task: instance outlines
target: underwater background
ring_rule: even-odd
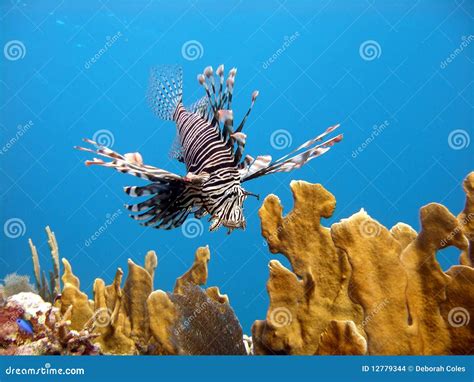
[[[2,1],[0,26],[3,54],[0,60],[1,201],[0,278],[9,273],[33,274],[27,238],[35,240],[43,263],[50,263],[44,228],[48,224],[56,233],[61,255],[67,257],[81,281],[81,289],[90,295],[94,278],[100,277],[110,284],[118,266],[124,268],[129,257],[139,264],[148,250],[155,249],[159,260],[154,287],[170,291],[177,277],[192,265],[196,248],[208,244],[211,252],[208,285],[217,285],[227,294],[246,333],[256,318],[264,319],[269,302],[265,288],[271,256],[261,234],[257,212],[262,202],[249,197],[245,204],[247,230],[208,232],[207,219],[170,231],[145,228],[128,218],[121,206],[130,200],[122,191],[122,186],[140,184],[135,178],[99,168],[87,168],[82,164],[88,156],[73,149],[85,137],[94,138],[120,152],[140,151],[147,163],[184,175],[184,168],[167,155],[176,133],[173,123],[158,120],[149,109],[145,97],[150,67],[161,64],[181,64],[184,70],[184,100],[188,105],[203,95],[195,77],[207,66],[225,64],[226,68],[238,67],[234,104],[237,121],[246,112],[253,89],[261,92],[246,128],[248,136],[246,151],[249,155],[271,154],[275,159],[330,126],[339,122],[345,139],[327,154],[294,172],[263,177],[245,186],[262,197],[274,192],[288,211],[293,207],[289,180],[299,179],[322,184],[338,198],[334,216],[323,223],[327,226],[364,208],[370,215],[389,228],[401,220],[418,230],[418,208],[430,202],[440,202],[454,212],[462,210],[465,198],[460,184],[472,167],[473,86],[473,2],[460,1],[425,1],[132,1],[75,2],[71,1]],[[457,261],[457,250],[444,250],[437,257],[444,270]],[[286,265],[287,259],[277,256]]]

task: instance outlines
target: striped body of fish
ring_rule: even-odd
[[[145,165],[140,153],[130,153],[122,155],[89,139],[84,140],[95,148],[76,147],[81,150],[91,152],[109,160],[95,158],[85,163],[89,165],[98,165],[112,168],[148,180],[149,184],[142,186],[125,187],[125,192],[132,197],[150,196],[145,200],[125,207],[134,213],[129,216],[145,225],[157,228],[170,229],[180,226],[191,213],[198,219],[209,214],[211,223],[210,227],[211,231],[223,226],[231,232],[234,228],[245,228],[245,218],[243,212],[243,204],[247,196],[258,196],[247,191],[242,187],[242,183],[271,173],[286,172],[299,168],[312,159],[327,152],[331,146],[342,139],[342,134],[324,141],[325,137],[340,126],[332,126],[323,133],[301,145],[285,156],[275,161],[268,155],[253,157],[243,154],[247,136],[242,131],[258,95],[256,90],[252,95],[251,104],[241,123],[235,128],[232,107],[232,101],[236,70],[231,68],[225,80],[223,64],[216,69],[216,75],[211,67],[207,67],[198,77],[198,81],[204,88],[206,95],[189,107],[184,107],[182,100],[182,70],[178,66],[152,68],[148,97],[152,109],[159,118],[175,121],[177,129],[177,138],[173,155],[178,161],[185,163],[187,173],[184,177],[156,167]]]

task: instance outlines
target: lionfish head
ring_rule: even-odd
[[[239,228],[245,229],[246,223],[243,211],[243,204],[248,194],[240,185],[235,185],[224,192],[222,202],[215,211],[213,211],[211,220],[210,231],[213,231],[217,229],[221,226],[228,228],[230,234],[233,230]]]

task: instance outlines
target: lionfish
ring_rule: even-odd
[[[183,79],[182,68],[175,66],[160,66],[152,69],[147,99],[154,113],[161,119],[174,121],[177,129],[177,146],[174,157],[186,166],[187,174],[183,176],[152,166],[144,164],[141,154],[137,152],[122,155],[89,139],[83,139],[95,148],[75,147],[109,159],[109,162],[96,158],[86,161],[85,165],[97,165],[113,168],[122,173],[127,173],[152,182],[143,186],[128,186],[123,189],[131,197],[150,196],[146,200],[124,207],[132,212],[130,216],[145,226],[164,229],[170,229],[181,226],[190,214],[199,219],[209,214],[210,232],[222,226],[228,228],[228,233],[237,228],[245,228],[246,223],[243,211],[243,203],[248,196],[259,196],[245,190],[242,183],[276,172],[288,172],[327,152],[333,144],[342,140],[342,134],[323,141],[325,137],[340,126],[331,126],[323,133],[301,145],[286,155],[275,161],[268,155],[257,156],[243,155],[247,136],[242,131],[258,96],[258,90],[252,93],[250,106],[240,123],[234,128],[232,104],[234,87],[237,70],[232,68],[225,79],[224,66],[220,65],[215,72],[209,65],[198,77],[198,81],[205,91],[205,96],[189,107],[183,105],[182,95]]]

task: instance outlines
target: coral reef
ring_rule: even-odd
[[[62,290],[52,306],[38,295],[31,293],[22,293],[11,296],[0,310],[0,354],[67,354],[71,355],[94,354],[246,354],[242,329],[229,303],[228,297],[220,294],[218,287],[201,288],[207,281],[207,264],[211,255],[207,246],[196,250],[195,261],[185,274],[178,278],[173,293],[167,293],[161,290],[153,291],[153,279],[158,260],[154,251],[149,251],[145,257],[144,268],[128,259],[128,273],[122,289],[123,271],[119,268],[111,285],[107,285],[100,277],[94,281],[92,301],[80,288],[80,280],[74,274],[70,263],[63,257]],[[27,320],[34,334],[23,333],[16,320]]]
[[[32,239],[29,239],[29,244],[32,255],[33,266],[37,289],[40,295],[45,301],[54,302],[54,301],[60,290],[59,271],[59,251],[55,235],[51,230],[49,226],[47,226],[46,231],[48,238],[48,244],[50,248],[50,252],[53,266],[53,270],[49,272],[48,280],[45,271],[41,272],[41,270],[38,253],[35,245],[33,244]]]
[[[267,287],[271,303],[265,320],[255,322],[252,329],[255,354],[376,354],[380,355],[417,354],[422,355],[445,354],[474,354],[474,321],[469,318],[474,309],[473,229],[474,207],[474,173],[470,173],[463,183],[467,198],[464,211],[456,218],[443,205],[432,203],[420,209],[421,231],[418,233],[406,224],[399,223],[389,230],[372,218],[363,210],[327,228],[321,225],[321,219],[332,216],[335,206],[335,197],[320,185],[298,181],[290,183],[294,199],[294,209],[283,218],[281,204],[276,196],[271,195],[266,198],[259,212],[262,223],[262,232],[272,253],[281,253],[289,260],[292,270],[286,268],[275,259],[270,262],[270,276]],[[451,246],[457,247],[461,252],[460,264],[443,272],[436,259],[437,250]]]
[[[108,285],[101,279],[96,279],[93,286],[94,296],[93,301],[89,301],[87,295],[80,291],[79,279],[73,274],[71,266],[66,259],[62,259],[64,270],[62,278],[64,286],[58,304],[61,313],[70,312],[71,328],[76,329],[87,328],[92,332],[97,334],[96,342],[103,354],[246,354],[241,327],[231,307],[227,296],[221,295],[218,288],[212,287],[205,290],[200,287],[207,282],[207,264],[210,258],[209,248],[201,247],[196,252],[194,263],[186,273],[177,279],[173,294],[159,290],[153,291],[153,275],[158,263],[156,253],[150,250],[145,257],[144,268],[128,259],[128,273],[122,289],[123,270],[118,269],[112,285]]]
[[[474,305],[474,172],[463,181],[466,198],[464,210],[456,217],[443,205],[432,203],[420,209],[420,232],[401,222],[389,230],[362,210],[328,227],[322,226],[321,219],[332,217],[336,203],[335,197],[321,185],[298,181],[291,183],[295,206],[286,216],[282,216],[283,207],[275,195],[266,198],[259,212],[262,224],[262,233],[272,253],[281,253],[290,261],[290,270],[274,259],[269,262],[270,275],[267,285],[270,304],[265,320],[254,321],[251,337],[244,335],[227,296],[216,287],[206,287],[210,252],[208,247],[197,248],[192,266],[176,281],[172,293],[154,288],[154,277],[159,259],[154,251],[147,252],[142,266],[129,259],[126,276],[119,267],[110,285],[100,278],[94,280],[92,299],[81,289],[80,281],[67,259],[62,258],[61,291],[59,253],[54,233],[46,227],[53,265],[48,282],[45,272],[41,273],[36,247],[30,242],[38,295],[27,278],[13,274],[5,278],[0,305],[0,354],[57,354],[80,355],[114,354],[188,355],[211,354],[242,355],[289,354],[333,355],[399,355],[474,354],[474,322],[471,318]],[[453,246],[460,250],[459,264],[444,272],[436,260],[437,251]]]
[[[72,330],[70,326],[71,310],[62,315],[58,309],[54,307],[48,302],[44,302],[40,296],[30,292],[22,292],[7,299],[6,304],[0,308],[0,355],[92,355],[99,354],[99,347],[94,344],[94,338],[98,336],[84,328],[79,331]],[[27,321],[31,328],[31,333],[20,329],[17,321]]]

